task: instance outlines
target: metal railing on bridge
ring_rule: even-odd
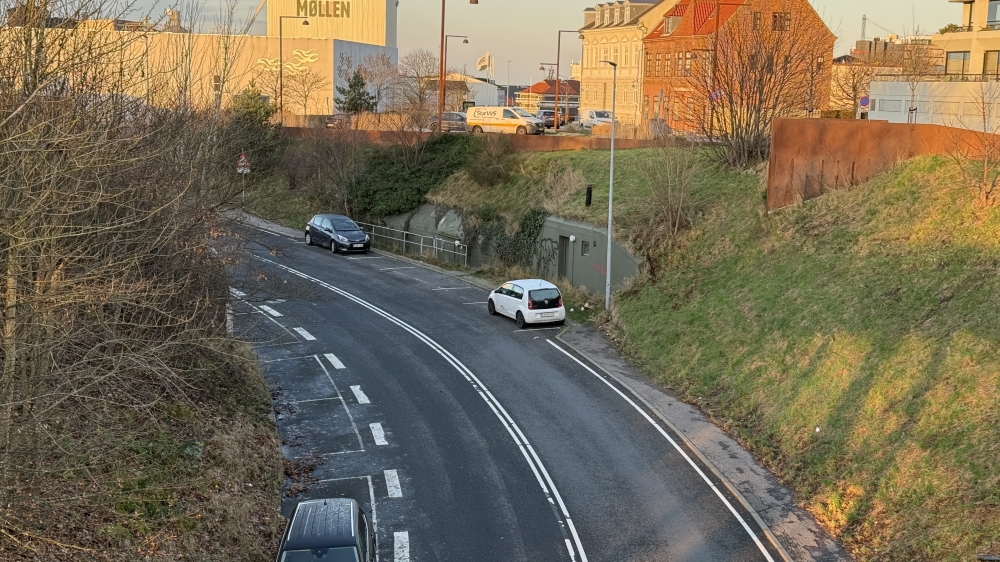
[[[469,258],[469,247],[458,240],[420,234],[373,224],[358,222],[357,224],[370,236],[372,247],[404,254],[414,254],[441,262],[467,267]]]

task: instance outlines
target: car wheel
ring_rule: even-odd
[[[304,240],[308,247],[312,245],[312,241],[310,233],[306,232],[304,236]]]
[[[554,323],[557,326],[564,326],[565,324],[565,320],[561,320]]]
[[[521,126],[516,129],[516,134],[520,135],[524,135],[527,134],[527,131],[525,127]]]
[[[496,315],[497,313],[494,303],[492,299],[491,298],[488,302],[488,311],[490,315]]]
[[[479,134],[483,133],[483,130],[481,126],[474,126],[472,130],[474,134],[475,133]]]
[[[516,315],[516,322],[519,329],[524,329],[527,325],[527,324],[521,312],[519,310]]]
[[[332,253],[336,254],[339,251],[338,248],[336,241],[332,240],[331,241],[330,248]]]

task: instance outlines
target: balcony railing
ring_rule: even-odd
[[[878,82],[908,82],[915,78],[921,82],[979,82],[1000,81],[1000,76],[996,75],[978,75],[968,74],[964,75],[952,74],[935,74],[912,76],[893,74],[880,74],[873,77],[873,81]]]

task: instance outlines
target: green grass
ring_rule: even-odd
[[[246,211],[263,218],[291,228],[302,228],[316,214],[323,211],[300,191],[289,190],[286,178],[281,175],[272,175],[248,186],[243,206]]]
[[[798,492],[797,497],[862,560],[971,560],[976,552],[1000,552],[1000,315],[1000,214],[996,211],[976,211],[942,159],[918,159],[868,184],[769,215],[762,212],[761,190],[738,183],[718,183],[704,207],[703,214],[661,271],[659,283],[636,286],[618,299],[619,328],[626,352],[649,373],[700,406],[744,442]]]

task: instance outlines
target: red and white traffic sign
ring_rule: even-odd
[[[237,166],[237,173],[242,174],[246,174],[250,173],[250,164],[245,154],[241,152],[240,158],[239,158]]]

